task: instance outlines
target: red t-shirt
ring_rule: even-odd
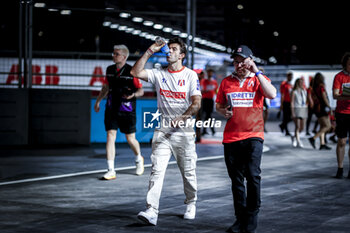
[[[211,78],[210,80],[208,79],[203,79],[201,80],[201,84],[202,98],[204,98],[213,99],[218,87],[217,81],[215,79]]]
[[[341,95],[343,94],[343,90],[344,84],[349,85],[350,87],[350,76],[349,74],[344,72],[345,71],[342,71],[337,74],[336,75],[333,82],[333,90],[335,89],[339,89],[340,96]],[[336,112],[346,114],[350,114],[350,100],[337,100]]]
[[[216,102],[227,106],[231,101],[233,116],[227,121],[224,132],[223,143],[229,143],[246,139],[256,137],[264,139],[263,105],[264,95],[257,77],[253,75],[241,81],[233,74],[224,79],[221,83],[217,95]],[[264,77],[270,81],[266,76]]]
[[[285,96],[284,97],[284,102],[291,102],[291,97],[292,85],[288,82],[287,81],[283,81],[280,86],[280,91],[281,95]]]

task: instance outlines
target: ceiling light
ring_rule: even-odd
[[[47,5],[44,3],[36,3],[35,2],[34,7],[41,8],[43,8]]]
[[[123,12],[118,15],[122,18],[128,18],[132,15],[129,13],[127,13]]]
[[[269,59],[268,58],[269,62],[273,63],[277,63],[277,61],[275,57],[273,56],[272,55]]]
[[[144,20],[143,25],[148,26],[152,26],[154,23],[151,21],[145,21]]]
[[[240,5],[237,5],[237,8],[240,10],[244,9],[243,5],[242,4],[238,4]]]
[[[273,34],[276,38],[277,37],[279,36],[279,33],[276,31],[274,31]]]
[[[193,41],[198,43],[201,39],[199,37],[195,37],[194,39],[195,40]]]
[[[114,10],[114,8],[108,7],[106,8],[104,9],[106,10]]]
[[[144,32],[143,32],[138,35],[141,37],[146,37],[148,33]]]
[[[117,29],[119,25],[120,24],[111,24],[110,27],[112,29]]]
[[[179,36],[182,38],[187,38],[188,34],[186,33],[181,33]]]
[[[206,40],[202,39],[200,39],[199,43],[202,44],[206,45],[208,42]]]
[[[134,22],[142,22],[143,20],[143,18],[139,17],[133,17],[132,20]]]
[[[125,31],[127,28],[127,26],[120,26],[119,25],[118,30],[123,31]]]
[[[134,31],[134,28],[128,28],[124,31],[126,31],[126,33],[130,33]]]
[[[112,24],[111,23],[110,21],[105,21],[104,23],[103,21],[103,26],[108,27]]]
[[[51,8],[49,9],[48,10],[48,11],[53,12],[57,12],[59,10],[57,9]]]
[[[134,35],[139,35],[141,32],[141,30],[135,30],[131,33]]]
[[[182,33],[178,30],[173,30],[172,33],[174,35],[180,35]]]
[[[162,29],[163,27],[163,25],[159,24],[154,24],[153,27],[155,29]]]
[[[264,21],[263,20],[259,20],[259,24],[262,25],[264,25]]]
[[[71,14],[71,10],[61,10],[60,14],[61,12],[61,15],[70,15]]]
[[[164,32],[168,32],[169,33],[173,31],[173,29],[169,27],[164,27],[163,30]]]

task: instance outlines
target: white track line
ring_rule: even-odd
[[[98,170],[81,172],[65,174],[61,175],[52,176],[36,178],[26,179],[13,181],[5,182],[1,182],[0,185],[1,186],[13,184],[23,183],[39,181],[56,179],[70,177],[85,175],[100,173],[106,172],[105,168],[104,170]],[[197,161],[202,161],[219,159],[224,157],[224,155],[219,155],[217,156],[212,156],[200,158],[197,159]],[[137,167],[135,166],[130,166],[126,167],[123,167],[114,169],[117,171],[121,171],[125,170],[134,169]],[[176,164],[176,161],[171,161],[167,164]],[[153,165],[149,164],[145,164],[144,167],[150,167]]]

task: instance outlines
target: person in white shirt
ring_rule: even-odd
[[[149,181],[149,187],[146,200],[147,204],[147,209],[138,213],[138,218],[148,224],[155,225],[157,224],[159,209],[159,201],[165,173],[170,158],[173,153],[176,160],[182,176],[184,185],[185,201],[187,205],[186,211],[184,215],[184,219],[194,219],[196,214],[197,186],[196,174],[195,170],[196,166],[197,156],[195,148],[195,133],[191,124],[188,124],[201,107],[201,94],[199,82],[197,75],[194,71],[182,65],[182,62],[186,55],[186,46],[180,38],[175,38],[168,41],[170,52],[167,56],[168,67],[164,69],[144,69],[146,62],[154,53],[159,51],[166,43],[159,44],[155,43],[150,46],[140,59],[136,62],[131,71],[132,75],[150,83],[154,84],[156,88],[158,108],[162,118],[161,127],[155,130],[152,142],[152,169]]]
[[[295,133],[293,138],[292,136],[292,146],[294,147],[298,147],[302,148],[304,147],[302,142],[300,139],[300,131],[301,133],[304,127],[305,119],[306,119],[308,114],[307,101],[307,93],[304,87],[304,82],[302,78],[300,78],[295,81],[294,87],[291,94],[291,109],[292,119],[294,120],[295,126]]]

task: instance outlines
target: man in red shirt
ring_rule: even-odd
[[[217,82],[214,78],[214,72],[211,68],[207,71],[208,77],[207,79],[202,79],[201,81],[202,101],[203,111],[205,114],[205,119],[203,120],[207,120],[211,118],[211,113],[212,115],[214,105],[214,101],[213,99],[216,93],[218,86]],[[203,128],[203,132],[202,133],[203,135],[207,134],[206,129],[207,128]],[[214,135],[215,131],[214,127],[211,127],[212,134]]]
[[[290,135],[288,128],[288,123],[292,120],[291,117],[291,95],[292,87],[291,83],[290,83],[293,78],[293,73],[289,71],[288,73],[287,71],[287,80],[283,81],[280,86],[281,100],[280,111],[284,112],[283,113],[283,118],[282,122],[279,126],[281,129],[281,131],[286,133],[286,137]]]
[[[257,67],[252,58],[252,52],[247,46],[241,45],[234,52],[232,56],[235,72],[223,80],[220,85],[216,101],[216,110],[228,120],[225,127],[223,141],[226,167],[232,182],[232,189],[236,219],[235,223],[229,228],[229,232],[255,232],[257,225],[258,214],[261,202],[260,197],[260,167],[263,145],[264,134],[263,105],[263,101],[265,97],[271,99],[275,98],[276,94],[276,90],[269,80]],[[245,187],[244,178],[247,180],[247,187]]]
[[[338,168],[336,178],[343,178],[343,162],[345,154],[346,139],[350,137],[350,53],[345,53],[342,59],[342,64],[343,70],[336,75],[333,82],[333,98],[337,100],[337,104],[335,112],[336,120],[336,132],[338,139],[336,151],[337,156]],[[348,177],[350,180],[350,165],[349,170]],[[350,148],[348,154],[350,159]]]

